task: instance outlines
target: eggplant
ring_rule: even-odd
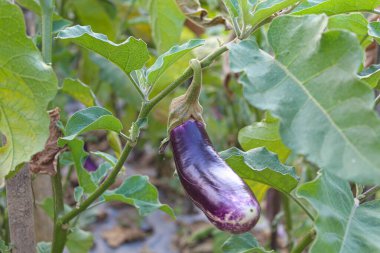
[[[236,234],[249,231],[258,221],[260,214],[260,206],[253,193],[245,183],[226,163],[218,154],[214,148],[208,136],[203,123],[191,118],[170,130],[170,141],[179,178],[187,194],[196,205],[203,211],[212,224],[221,230]]]

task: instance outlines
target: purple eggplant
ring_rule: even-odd
[[[249,188],[244,182],[226,163],[218,154],[215,150],[208,136],[203,123],[190,119],[170,130],[170,140],[173,151],[177,171],[181,182],[187,194],[192,200],[205,214],[214,225],[221,230],[236,234],[249,231],[258,221],[260,213],[260,207],[254,195]]]

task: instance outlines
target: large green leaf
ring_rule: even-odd
[[[328,0],[320,3],[293,13],[297,15],[314,14],[321,14],[323,13],[327,15],[333,15],[350,12],[371,12],[380,5],[380,0]]]
[[[244,150],[248,150],[260,147],[264,147],[270,151],[277,154],[281,162],[285,162],[290,154],[290,150],[283,143],[280,136],[279,131],[279,120],[274,118],[268,113],[267,113],[265,118],[261,122],[257,122],[243,128],[239,131],[238,138],[240,144]],[[249,185],[260,203],[263,200],[267,191],[271,187],[265,184],[256,182]]]
[[[256,238],[250,233],[243,233],[245,234],[235,235],[229,237],[222,247],[223,253],[265,253],[274,252],[272,251],[268,251],[261,247],[258,242]]]
[[[92,233],[80,229],[76,227],[70,232],[70,233],[67,238],[67,241],[66,246],[69,252],[72,253],[88,253],[92,247],[94,243],[94,237]]]
[[[260,24],[263,21],[269,17],[273,14],[281,10],[293,5],[298,2],[300,1],[298,0],[266,0],[262,1],[258,1],[258,3],[255,7],[252,16],[249,21],[253,26]]]
[[[118,188],[114,190],[105,192],[103,195],[106,201],[117,201],[125,203],[131,205],[135,206],[138,210],[140,215],[145,216],[158,209],[162,210],[168,214],[173,218],[175,218],[174,212],[169,206],[165,204],[161,204],[158,198],[158,192],[156,188],[149,182],[147,176],[137,176],[132,176],[125,180],[123,184]]]
[[[270,151],[276,153],[279,157],[280,161],[285,162],[290,154],[289,148],[284,145],[281,139],[279,132],[279,120],[266,115],[266,118],[260,122],[253,123],[252,125],[244,127],[239,131],[238,138],[240,144],[244,150],[248,150],[253,149],[259,147],[264,147]]]
[[[122,124],[117,118],[113,116],[111,112],[101,107],[94,106],[79,111],[73,114],[69,119],[66,125],[65,130],[65,137],[60,138],[58,142],[61,146],[68,142],[74,139],[79,135],[89,131],[98,130],[108,130],[118,132],[120,132],[122,128]]]
[[[72,79],[70,78],[66,78],[63,83],[62,92],[63,92],[71,96],[83,104],[88,107],[96,105],[96,99],[95,95],[90,88],[90,87],[85,84],[79,80]]]
[[[159,56],[153,65],[146,72],[148,84],[152,85],[157,82],[162,75],[175,63],[183,56],[189,52],[193,49],[200,46],[204,44],[204,40],[196,39],[187,42],[179,46],[173,46],[170,50]]]
[[[348,14],[345,14],[337,15],[329,17],[328,26],[329,29],[342,29],[350,31],[354,33],[355,33],[363,48],[365,48],[372,42],[372,38],[368,36],[368,22],[364,15],[360,13],[352,13]]]
[[[295,172],[294,168],[281,164],[276,154],[270,152],[264,148],[257,148],[244,152],[236,148],[231,148],[220,153],[221,156],[234,171],[252,188],[255,184],[255,182],[263,183],[285,193],[289,193],[298,185],[298,178]]]
[[[122,43],[117,44],[109,40],[106,35],[93,32],[90,26],[81,26],[77,25],[65,29],[59,32],[57,36],[58,39],[67,39],[83,47],[93,51],[101,55],[121,68],[124,72],[129,73],[134,70],[141,69],[149,58],[149,55],[146,44],[144,41],[133,38],[135,37],[130,37]]]
[[[322,170],[322,174],[317,177],[314,181],[302,185],[297,191],[297,195],[306,199],[315,209],[319,213],[315,223],[317,234],[316,240],[312,246],[310,251],[311,253],[330,252],[352,253],[365,252],[380,252],[380,201],[376,200],[359,205],[359,201],[353,197],[349,183]]]
[[[166,51],[179,42],[185,18],[184,14],[181,11],[175,0],[151,0],[150,3],[149,9],[151,28],[152,26],[152,33],[155,44],[159,54],[161,54]]]
[[[283,142],[296,153],[303,154],[312,162],[342,177],[362,184],[380,183],[380,157],[378,153],[380,149],[380,120],[372,109],[373,101],[373,93],[368,85],[358,80],[356,73],[361,63],[363,53],[356,37],[351,33],[336,30],[324,32],[328,20],[325,15],[311,15],[302,17],[287,16],[279,17],[272,22],[268,32],[268,40],[274,52],[274,57],[258,48],[256,43],[252,39],[231,46],[231,52],[230,56],[231,68],[234,72],[243,72],[240,81],[244,87],[244,96],[250,103],[258,108],[271,111],[275,117],[281,118],[280,132]]]
[[[83,25],[90,25],[94,30],[98,32],[106,35],[112,40],[116,39],[117,32],[118,30],[118,26],[116,21],[112,14],[108,11],[106,2],[110,1],[98,0],[76,0],[74,1],[70,1],[71,6],[72,6],[75,13],[79,20],[79,23]]]
[[[25,35],[25,27],[23,15],[19,7],[4,0],[0,0],[0,29],[1,33],[0,42],[0,132],[6,137],[6,144],[0,147],[0,178],[4,178],[9,172],[15,170],[16,166],[29,160],[32,155],[42,150],[49,135],[49,118],[46,109],[49,102],[55,95],[57,90],[57,79],[51,67],[45,64],[38,50],[31,40]]]

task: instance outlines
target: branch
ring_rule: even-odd
[[[315,237],[316,233],[316,231],[315,230],[312,230],[304,237],[296,247],[292,249],[291,253],[302,253],[313,241]]]
[[[135,143],[128,141],[125,146],[115,166],[112,170],[110,174],[104,182],[84,201],[81,204],[78,208],[73,209],[69,212],[57,220],[58,225],[62,226],[62,225],[66,224],[82,212],[84,211],[113,184],[119,172],[123,166],[129,154],[134,147]],[[155,97],[152,100],[144,102],[141,109],[138,117],[135,122],[138,122],[143,119],[147,117],[150,112],[154,107],[157,104],[177,87],[193,75],[192,70],[189,66],[183,74],[172,83],[163,90]],[[215,59],[223,53],[228,50],[226,46],[222,46],[201,61],[202,68],[208,67]],[[138,138],[138,136],[132,136],[129,138],[133,140]]]
[[[291,194],[289,193],[285,194],[288,196],[303,209],[310,219],[314,222],[315,220],[314,216],[311,213],[305,206],[301,201]]]
[[[40,0],[41,7],[42,13],[42,53],[45,63],[50,64],[51,64],[52,60],[52,27],[53,19],[54,1],[50,0]]]

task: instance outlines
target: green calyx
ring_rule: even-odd
[[[203,122],[202,113],[203,109],[199,102],[199,97],[202,85],[202,70],[201,63],[195,59],[190,60],[190,66],[193,70],[193,79],[191,84],[185,94],[173,99],[169,108],[168,131],[169,132],[174,128],[182,124],[187,120],[192,119]]]

